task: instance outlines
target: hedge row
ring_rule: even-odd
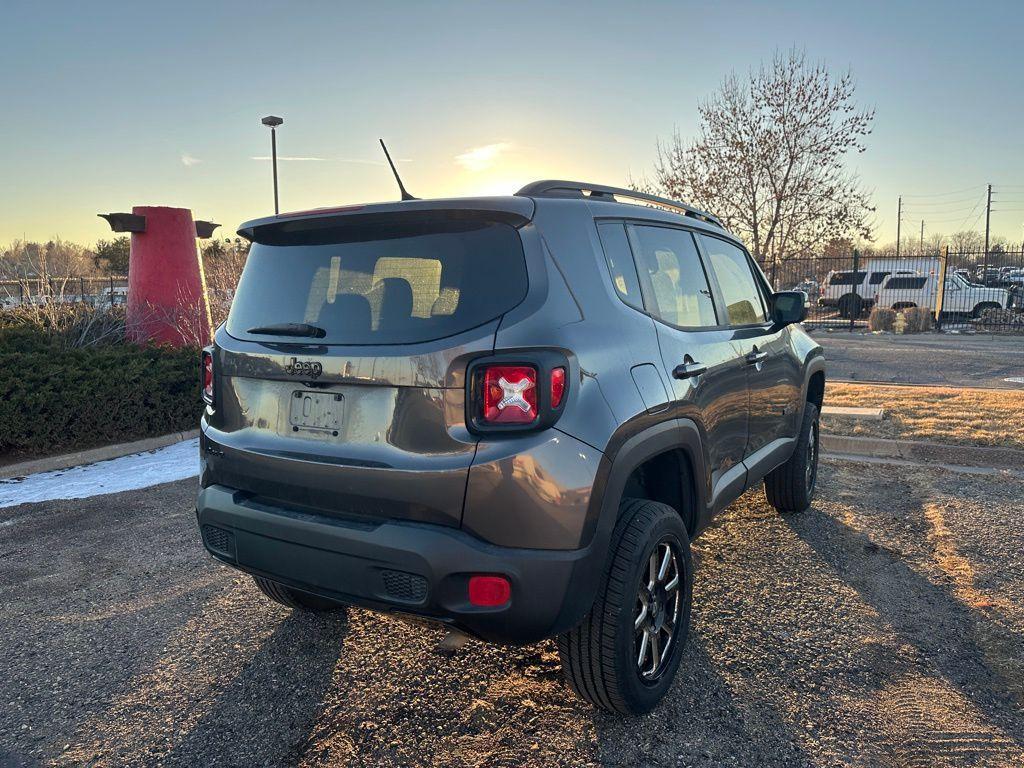
[[[0,336],[0,457],[53,454],[196,428],[201,410],[198,350],[163,347],[140,347],[124,344],[76,349],[57,348],[38,338],[30,341],[24,332]]]

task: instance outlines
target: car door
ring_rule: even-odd
[[[798,432],[801,394],[801,363],[792,352],[790,340],[791,328],[779,328],[769,319],[770,287],[745,250],[724,239],[702,233],[696,236],[708,266],[713,285],[723,307],[746,372],[749,401],[748,408],[748,429],[744,455],[748,468],[753,470],[763,464],[769,469],[790,450]]]
[[[626,229],[635,260],[646,310],[654,317],[666,377],[671,383],[672,412],[675,417],[691,419],[703,430],[709,499],[716,511],[743,492],[747,471],[742,463],[747,439],[747,417],[748,403],[745,364],[733,339],[733,332],[721,322],[710,285],[692,233],[684,228],[648,223],[628,223]]]

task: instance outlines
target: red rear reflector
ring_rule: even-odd
[[[560,406],[565,391],[566,377],[566,371],[564,367],[553,368],[551,375],[550,389],[551,397],[551,408],[557,408]]]
[[[202,390],[203,399],[208,403],[213,403],[213,361],[211,353],[204,350],[202,354],[203,380],[203,392]]]
[[[483,421],[496,424],[529,424],[537,419],[537,371],[531,366],[490,366],[485,369],[483,380]]]
[[[497,607],[505,605],[510,601],[511,587],[508,579],[502,576],[472,576],[469,581],[468,591],[470,604],[479,607]]]

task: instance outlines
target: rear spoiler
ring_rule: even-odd
[[[326,236],[328,230],[392,220],[407,223],[434,221],[482,220],[505,223],[518,228],[530,222],[533,218],[536,206],[533,199],[508,196],[504,197],[418,200],[316,209],[283,214],[249,221],[239,226],[238,235],[252,242],[272,245],[293,244],[297,241],[314,241]]]

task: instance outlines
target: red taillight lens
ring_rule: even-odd
[[[566,379],[566,371],[564,367],[553,368],[551,375],[550,387],[551,401],[551,408],[557,408],[560,406],[565,391]]]
[[[484,369],[483,382],[483,421],[492,424],[530,424],[537,419],[537,370],[531,366],[491,366]]]
[[[511,595],[511,587],[508,579],[502,576],[487,576],[480,575],[469,578],[468,594],[471,605],[479,607],[499,607],[508,603]]]
[[[206,403],[212,404],[214,392],[213,385],[213,359],[211,353],[204,350],[202,354],[203,398]]]

